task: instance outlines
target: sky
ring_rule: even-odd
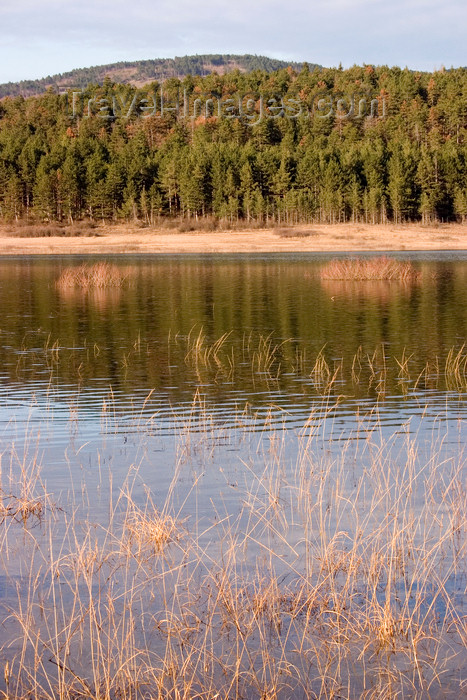
[[[420,70],[467,66],[465,31],[467,27],[467,0],[308,0],[196,0],[10,0],[0,0],[0,83],[42,77],[78,68],[126,60],[150,59],[209,53],[255,54],[294,61],[305,61],[330,66],[361,64],[394,65]]]

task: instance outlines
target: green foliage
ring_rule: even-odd
[[[145,91],[107,79],[102,87],[90,84],[83,93],[79,115],[72,116],[66,97],[50,91],[40,97],[3,99],[0,106],[0,216],[5,219],[32,218],[45,221],[74,221],[84,217],[96,220],[132,219],[154,224],[163,216],[203,217],[211,215],[227,222],[237,221],[279,222],[406,221],[467,220],[467,107],[467,69],[460,69],[429,74],[385,67],[355,66],[350,69],[283,69],[268,73],[272,65],[250,56],[251,72],[201,75],[203,66],[220,67],[237,57],[197,57],[177,59],[180,70],[192,73],[184,82],[172,77],[164,86],[169,105],[175,104],[177,90],[185,88],[193,101],[197,95],[213,94],[211,114],[186,115],[172,111],[160,112],[145,118],[129,107],[159,86],[152,81]],[[264,117],[249,121],[218,116],[219,99],[226,100],[254,90],[257,110],[263,94]],[[344,119],[335,114],[324,119],[317,107],[317,96],[329,95],[334,88],[341,95],[357,94],[354,117]],[[386,100],[387,116],[358,116],[358,99],[366,90]],[[310,111],[294,119],[279,114],[279,101],[297,100]],[[102,118],[102,98],[109,105],[118,93],[118,113]],[[277,108],[267,114],[268,105]]]

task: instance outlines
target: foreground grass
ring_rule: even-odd
[[[335,448],[324,437],[327,418],[317,420],[313,413],[297,435],[281,429],[265,432],[243,450],[233,473],[225,476],[226,497],[205,499],[201,484],[218,473],[219,458],[211,459],[224,436],[207,414],[195,424],[179,425],[171,469],[173,478],[161,501],[158,491],[140,483],[138,466],[128,463],[128,478],[116,491],[110,482],[104,510],[96,495],[84,489],[71,507],[46,490],[37,449],[11,450],[3,459],[2,494],[15,493],[18,502],[37,504],[16,518],[4,513],[0,533],[3,579],[10,588],[2,603],[4,611],[0,658],[4,666],[3,698],[55,699],[216,698],[418,698],[457,697],[466,683],[461,670],[465,662],[466,627],[459,598],[466,580],[466,505],[461,454],[449,459],[442,450],[443,436],[435,432],[429,453],[420,457],[415,435],[383,436],[374,415],[357,440],[350,439]]]

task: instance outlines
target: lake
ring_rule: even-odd
[[[398,253],[398,258],[411,260],[423,275],[413,283],[323,281],[319,270],[330,254],[107,257],[126,274],[123,286],[105,289],[62,289],[55,284],[62,270],[86,260],[78,257],[20,257],[0,259],[0,344],[1,548],[0,595],[4,621],[0,661],[7,665],[2,689],[18,698],[33,689],[37,697],[240,697],[253,698],[456,697],[467,689],[465,644],[466,518],[467,253]]]

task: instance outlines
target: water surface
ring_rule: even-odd
[[[255,580],[260,561],[290,584],[301,577],[317,582],[324,541],[345,554],[358,539],[379,532],[392,516],[403,529],[414,526],[411,545],[420,557],[430,541],[432,575],[422,579],[417,558],[395,582],[394,606],[412,613],[414,589],[423,590],[425,608],[415,607],[422,620],[463,613],[466,572],[460,565],[452,490],[462,495],[466,425],[467,253],[408,254],[423,275],[417,283],[321,281],[318,270],[330,255],[186,256],[115,257],[109,260],[125,269],[128,281],[122,288],[103,290],[62,290],[55,284],[64,266],[82,264],[82,258],[33,257],[0,260],[0,429],[3,493],[31,480],[31,495],[41,486],[55,505],[53,524],[45,537],[39,524],[32,537],[52,549],[44,559],[62,556],[71,524],[92,522],[103,550],[110,530],[109,511],[128,493],[138,507],[164,508],[167,503],[196,530],[197,543],[214,561],[222,559],[226,539],[249,537],[242,569],[249,581]],[[4,577],[0,577],[0,594],[11,606],[15,589],[21,598],[31,591],[27,560],[9,555]],[[454,654],[446,672],[450,689],[458,684],[463,662]],[[367,583],[361,579],[352,595],[370,599]],[[371,594],[383,606],[387,590],[382,583]],[[9,535],[18,553],[24,544]],[[264,563],[274,551],[279,561]],[[38,596],[48,587],[37,584]],[[66,605],[72,600],[60,589]]]

